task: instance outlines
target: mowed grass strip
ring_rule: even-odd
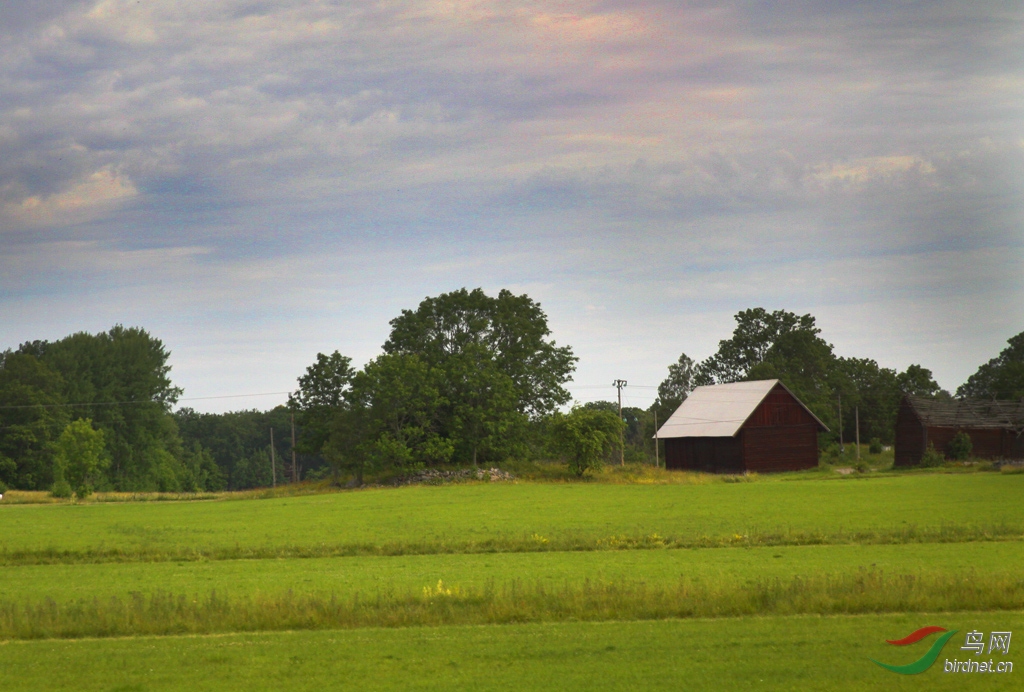
[[[415,591],[440,580],[463,587],[481,588],[490,582],[503,582],[520,575],[552,586],[568,582],[641,580],[651,584],[673,585],[681,578],[736,581],[748,579],[791,578],[795,575],[853,573],[865,568],[898,574],[1024,572],[1024,542],[976,542],[956,544],[864,545],[775,547],[771,548],[470,554],[381,557],[313,558],[306,560],[237,560],[194,562],[148,562],[6,566],[0,575],[0,601],[24,603],[50,599],[59,603],[161,592],[184,593],[278,594],[282,593],[347,595],[389,589],[400,592]]]
[[[0,566],[152,562],[196,562],[246,560],[314,559],[377,556],[460,555],[516,553],[576,552],[678,549],[693,549],[859,545],[941,544],[975,542],[1019,542],[1024,540],[1024,525],[1002,525],[972,526],[904,527],[832,533],[787,530],[718,536],[705,535],[665,536],[656,533],[636,536],[614,535],[602,538],[589,538],[577,535],[545,537],[539,534],[517,537],[500,537],[483,541],[442,540],[409,542],[323,544],[315,546],[289,546],[194,548],[101,547],[76,551],[49,548],[0,552]]]
[[[1024,531],[1024,475],[978,474],[940,474],[864,478],[854,481],[765,482],[695,485],[645,485],[502,483],[369,490],[321,495],[239,501],[0,506],[0,559],[8,564],[84,560],[228,559],[250,557],[305,557],[360,554],[401,554],[522,550],[581,550],[621,547],[660,547],[665,541],[682,547],[736,543],[788,544],[846,542],[960,541],[1019,537]]]
[[[792,691],[927,690],[1019,690],[1019,669],[1004,675],[955,675],[942,672],[943,658],[964,658],[951,641],[937,664],[920,675],[902,676],[883,670],[869,659],[902,664],[916,659],[927,650],[932,638],[907,647],[891,647],[884,640],[901,637],[926,624],[964,631],[1011,631],[1021,628],[1024,612],[979,613],[965,612],[950,614],[894,614],[822,617],[814,616],[669,620],[624,622],[574,622],[483,626],[276,632],[214,636],[25,641],[0,644],[5,691],[80,690],[84,692],[119,690],[249,690],[254,691],[393,690],[590,690],[713,691],[747,689]],[[1012,653],[1000,660],[1020,660]]]
[[[441,582],[417,592],[398,592],[388,589],[342,597],[292,594],[238,596],[212,593],[200,597],[181,594],[138,594],[128,598],[94,599],[61,604],[54,601],[25,604],[0,602],[0,639],[70,638],[306,629],[431,626],[567,621],[638,620],[675,618],[900,612],[936,612],[1012,610],[1024,609],[1024,578],[1019,573],[899,575],[875,570],[861,570],[854,574],[816,575],[786,579],[732,580],[681,579],[675,585],[658,585],[639,581],[566,583],[559,586],[515,580],[471,589]]]

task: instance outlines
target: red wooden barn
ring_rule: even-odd
[[[931,444],[937,452],[946,454],[949,444],[957,433],[962,431],[971,438],[973,457],[995,459],[1024,459],[1024,402],[965,399],[955,400],[939,400],[908,395],[903,398],[898,411],[895,432],[894,465],[909,466],[919,464],[924,453]]]
[[[657,437],[664,440],[666,468],[730,473],[786,471],[812,468],[818,465],[818,433],[829,431],[826,426],[777,379],[697,387],[659,430]]]

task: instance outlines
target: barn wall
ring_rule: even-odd
[[[739,436],[742,444],[743,464],[745,470],[761,472],[798,470],[817,467],[818,463],[817,422],[793,396],[781,386],[776,385],[755,410],[744,425]]]
[[[927,445],[927,432],[907,400],[903,398],[898,411],[895,430],[894,461],[894,466],[910,466],[919,464]]]
[[[986,428],[980,429],[962,429],[971,438],[972,446],[971,456],[988,459],[1017,458],[1022,457],[1019,440],[1012,431]],[[949,443],[961,429],[949,427],[928,427],[928,439],[938,452],[946,454]]]
[[[814,468],[818,466],[818,454],[817,425],[799,425],[744,428],[741,434],[745,470],[760,472],[787,471]]]
[[[702,437],[700,438],[669,438],[664,440],[665,448],[666,469],[737,473],[743,470],[740,440],[732,437]]]

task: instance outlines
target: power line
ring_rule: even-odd
[[[91,402],[44,404],[10,405],[0,406],[0,410],[15,409],[38,408],[79,407],[96,406],[131,405],[179,403],[185,401],[193,401],[267,396],[286,394],[291,394],[290,390],[289,391],[225,395],[182,398],[172,402],[163,402],[152,400],[136,400],[105,402]]]

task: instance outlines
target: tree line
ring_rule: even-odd
[[[813,316],[753,308],[735,314],[736,326],[730,338],[719,342],[718,351],[698,363],[684,353],[668,369],[668,377],[659,385],[656,407],[662,416],[674,411],[694,387],[748,380],[781,379],[831,430],[822,441],[838,441],[842,429],[845,443],[853,440],[857,417],[862,439],[878,438],[883,444],[892,444],[899,402],[904,394],[926,397],[950,399],[954,396],[939,386],[928,368],[914,363],[901,372],[881,366],[873,359],[836,356],[831,344],[824,340]],[[983,365],[956,392],[956,398],[1024,399],[1024,336],[1023,332],[1009,339],[1009,346],[996,358]]]
[[[896,412],[902,394],[951,398],[921,364],[896,372],[870,359],[839,357],[822,337],[813,316],[755,308],[738,312],[734,331],[710,357],[698,362],[683,354],[671,365],[652,406],[619,408],[606,400],[573,407],[567,390],[577,359],[570,347],[555,344],[540,304],[504,289],[492,298],[481,289],[463,289],[427,299],[394,318],[381,354],[358,370],[342,353],[319,354],[300,377],[286,407],[206,415],[187,408],[171,411],[183,392],[170,381],[169,354],[162,342],[141,328],[117,326],[99,334],[78,333],[54,342],[32,341],[0,354],[0,486],[83,494],[95,490],[172,491],[243,489],[329,475],[361,484],[364,474],[442,465],[476,465],[514,458],[562,458],[578,475],[618,453],[621,434],[626,461],[653,461],[655,421],[662,424],[696,386],[756,379],[780,378],[832,431],[821,440],[826,444],[838,439],[840,401],[847,440],[852,439],[855,409],[859,414],[861,437],[891,443]],[[1008,399],[1024,399],[1024,331],[957,389],[956,396]],[[297,432],[294,451],[291,434],[293,421]]]

